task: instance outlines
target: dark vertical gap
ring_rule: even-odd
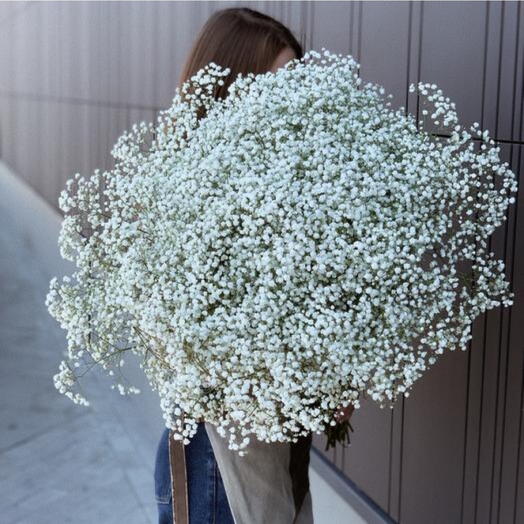
[[[349,36],[348,41],[349,39],[349,46],[348,53],[352,54],[352,46],[353,24],[353,20],[354,2],[349,2],[349,23],[348,32]],[[346,459],[346,453],[344,448],[342,451],[342,468],[347,475],[345,469]]]
[[[478,426],[477,453],[477,457],[475,481],[475,493],[474,516],[474,522],[477,522],[478,500],[479,476],[480,462],[480,455],[482,439],[482,423],[483,413],[484,391],[485,366],[486,348],[487,314],[485,311],[483,315],[482,350],[481,381],[480,396],[480,409]],[[483,73],[481,97],[482,102],[481,109],[480,125],[483,130],[484,126],[484,109],[487,55],[487,33],[489,26],[490,5],[489,1],[486,5],[485,37],[483,59]]]
[[[501,501],[502,478],[504,451],[507,395],[509,361],[510,353],[510,337],[512,322],[512,314],[513,308],[511,307],[508,312],[508,322],[505,339],[506,355],[506,360],[504,384],[504,393],[501,438],[501,470],[499,478],[498,490],[497,519],[500,519]],[[517,80],[518,60],[519,56],[521,3],[519,2],[517,6],[517,14],[516,18],[517,32],[515,46],[515,57],[513,87],[511,131],[511,137],[514,138]],[[510,275],[510,289],[513,293],[513,285],[516,245],[516,233],[518,226],[518,200],[516,197],[514,226],[512,234],[512,241],[513,251],[511,256]],[[517,166],[516,170],[520,169],[520,155],[521,147],[519,147],[519,153]],[[510,147],[510,162],[513,158],[513,143]],[[522,95],[521,98],[521,112],[522,110]],[[517,170],[517,178],[519,173]],[[521,87],[524,91],[522,84]],[[524,92],[520,94],[524,95]]]
[[[518,429],[517,448],[516,469],[514,487],[513,516],[513,522],[516,524],[517,501],[518,497],[518,487],[520,471],[520,457],[522,433],[523,419],[522,412],[523,414],[524,396],[524,358],[521,367],[521,388],[520,401],[519,418]],[[521,158],[522,146],[519,150],[517,166],[521,167]],[[516,198],[518,198],[518,194],[521,185],[520,183],[518,188]],[[517,218],[517,212],[516,214],[516,220]]]
[[[402,485],[403,463],[404,437],[405,415],[405,398],[402,394],[401,401],[401,422],[400,445],[399,470],[398,501],[398,521],[401,522],[402,506]],[[418,37],[417,77],[416,83],[420,82],[422,57],[423,26],[424,16],[424,1],[419,3],[420,7],[419,32]],[[420,97],[417,95],[416,112],[416,125],[418,130],[419,124],[419,105]]]
[[[488,515],[491,520],[493,506],[493,493],[495,470],[495,459],[497,439],[497,425],[499,418],[498,408],[500,373],[501,355],[501,341],[502,333],[503,307],[499,305],[499,326],[498,324],[499,338],[497,360],[496,382],[495,401],[495,413],[491,468],[490,489],[490,498]],[[502,55],[504,28],[505,8],[505,4],[501,3],[501,16],[499,42],[499,48],[497,74],[497,90],[496,107],[495,130],[494,136],[498,136],[500,103],[501,79]],[[508,222],[506,219],[504,233],[504,255],[506,252],[507,246]],[[492,240],[492,234],[489,238],[489,249],[491,252]],[[492,174],[493,183],[495,183],[494,176]],[[486,316],[486,327],[487,325],[487,314]]]
[[[390,423],[389,446],[389,467],[388,486],[388,490],[387,511],[390,515],[392,510],[391,507],[391,503],[392,481],[392,473],[393,441],[394,414],[394,410],[390,408]]]
[[[344,471],[344,467],[346,463],[346,446],[342,446],[342,455],[340,461],[340,468],[343,472]],[[314,27],[314,20],[315,16],[314,15],[315,11],[315,7],[313,4],[313,15],[311,18],[313,19],[311,23],[311,34],[313,34]]]
[[[468,355],[467,362],[467,370],[466,387],[465,391],[466,395],[466,404],[465,413],[466,413],[464,430],[463,453],[461,499],[461,522],[464,522],[465,485],[466,477],[467,440],[468,432],[470,390],[471,372],[471,365],[472,339],[468,340],[467,351]],[[481,112],[483,112],[484,102],[484,88],[486,73],[487,51],[487,47],[489,24],[489,14],[490,4],[489,0],[486,4],[485,33],[483,67],[483,82],[481,100]],[[476,511],[476,497],[475,495],[475,513]],[[470,335],[472,328],[474,326],[470,326]],[[475,493],[478,491],[475,488]]]
[[[501,432],[500,472],[497,493],[498,493],[497,508],[497,522],[500,518],[501,500],[500,496],[502,484],[505,432],[507,394],[508,373],[510,350],[510,340],[512,312],[512,307],[508,312],[508,322],[505,334],[506,361],[505,364],[504,392],[502,404],[502,427]],[[518,224],[517,220],[518,216],[518,205],[515,206],[515,217],[512,238],[513,253],[511,258],[510,281],[511,285],[510,290],[513,291],[514,260],[516,233]],[[501,350],[503,334],[501,329],[499,340],[499,351]],[[510,147],[510,163],[513,158],[513,143]],[[507,227],[506,229],[505,246],[504,253],[507,254]],[[515,94],[514,92],[512,108],[515,108]],[[514,113],[511,120],[514,121]],[[520,162],[520,154],[519,159]],[[494,456],[493,461],[494,464]]]
[[[471,338],[468,342],[467,354],[467,375],[465,391],[466,399],[465,414],[466,412],[464,430],[463,453],[462,474],[461,497],[461,508],[460,512],[461,518],[461,523],[464,522],[464,500],[465,494],[466,464],[467,444],[469,412],[469,400],[471,365],[471,354],[472,350],[471,345]]]
[[[518,492],[518,486],[520,471],[520,457],[523,421],[524,389],[524,360],[523,358],[521,369],[521,388],[520,397],[519,416],[518,429],[517,448],[516,469],[514,487],[513,516],[513,522],[516,523],[517,504]],[[518,212],[518,199],[521,188],[521,183],[519,183],[515,197],[516,201],[515,222],[515,228],[513,238],[513,245],[515,246]],[[521,97],[521,104],[520,111],[521,119],[520,124],[519,139],[522,140],[523,136],[524,122],[523,124],[524,114],[524,97]],[[518,170],[522,168],[521,159],[522,147],[519,147],[518,160],[516,164]],[[524,94],[524,67],[522,73],[521,86]],[[513,260],[516,258],[515,251],[514,248],[513,256]],[[519,14],[520,16],[520,2],[519,4]],[[519,28],[521,22],[519,17]],[[511,289],[513,290],[513,279]],[[510,331],[508,328],[508,338]]]
[[[510,352],[509,343],[509,335],[511,327],[511,319],[512,307],[508,312],[508,324],[506,332],[506,342],[504,346],[506,353],[506,358],[504,374],[504,391],[502,405],[502,415],[501,419],[502,423],[500,448],[499,479],[497,491],[497,505],[496,514],[498,520],[500,516],[501,502],[500,497],[502,482],[503,463],[504,451],[505,424],[506,410],[507,388],[508,369]],[[517,72],[518,64],[520,36],[520,1],[517,6],[517,14],[516,18],[517,30],[515,46],[515,54],[512,103],[511,132],[511,138],[514,139],[515,109],[516,104]],[[511,277],[510,280],[513,281],[513,270],[515,247],[515,235],[518,223],[517,220],[517,206],[516,204],[514,226],[512,238],[513,251],[512,256],[510,273]],[[507,254],[509,221],[506,219],[505,227],[504,248],[504,257],[506,260]],[[502,351],[502,345],[503,333],[502,329],[503,313],[501,307],[500,318],[501,328],[499,332],[499,358]],[[509,157],[511,162],[513,158],[513,143],[509,148]],[[494,446],[492,462],[492,466],[494,469],[495,459],[495,446]],[[498,392],[499,388],[497,388],[497,407],[498,405]],[[493,489],[493,476],[492,478],[492,491]]]
[[[402,394],[401,401],[401,422],[400,445],[399,472],[398,497],[398,522],[401,522],[401,512],[402,508],[401,504],[402,492],[403,455],[404,433],[404,426],[405,404],[405,398]]]
[[[466,406],[465,413],[466,413],[464,430],[463,453],[461,499],[461,522],[464,522],[465,491],[466,477],[467,450],[469,412],[470,391],[471,373],[471,365],[472,339],[468,340],[467,350],[468,356],[467,360],[466,397]],[[486,4],[486,11],[484,35],[485,35],[484,45],[483,68],[483,81],[481,99],[481,114],[483,114],[484,101],[485,97],[485,82],[486,74],[487,48],[489,25],[489,15],[490,3],[489,0]],[[476,511],[476,494],[475,496],[475,513]],[[470,334],[473,327],[474,326],[470,326]],[[477,488],[475,488],[475,494],[477,493]]]
[[[405,114],[408,114],[409,94],[410,73],[411,57],[411,47],[413,8],[413,3],[409,2],[408,21],[408,30],[407,53],[406,83],[405,102]],[[391,409],[390,422],[389,451],[389,466],[388,489],[388,496],[387,507],[388,513],[391,513],[392,477],[393,442],[393,430],[395,417],[394,414],[394,409]],[[400,511],[400,482],[399,484],[399,513]],[[420,56],[420,43],[419,45],[419,58]],[[420,67],[419,69],[419,75],[420,73]]]
[[[466,413],[464,429],[462,473],[461,498],[461,508],[460,512],[461,518],[461,522],[464,522],[465,496],[466,474],[467,452],[467,445],[469,425],[470,384],[471,380],[471,366],[472,360],[471,356],[472,350],[472,339],[470,338],[467,345],[467,372],[465,392],[466,400],[465,413]],[[489,14],[490,2],[486,2],[486,11],[485,34],[484,50],[483,73],[483,78],[485,78],[486,66],[486,54],[489,25]],[[481,98],[482,104],[482,109],[484,105],[484,85]],[[472,328],[474,326],[470,326],[470,335]]]
[[[342,445],[341,448],[341,449],[340,470],[347,474],[344,470],[344,468],[346,457],[346,445]]]

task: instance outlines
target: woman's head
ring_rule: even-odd
[[[275,19],[249,8],[229,8],[215,12],[204,25],[193,46],[182,72],[180,79],[180,85],[186,81],[200,69],[210,62],[214,62],[220,66],[230,68],[231,72],[224,80],[224,85],[218,86],[215,94],[216,98],[225,98],[229,86],[235,79],[238,74],[259,73],[274,71],[293,58],[302,58],[303,51],[301,46],[289,29]]]

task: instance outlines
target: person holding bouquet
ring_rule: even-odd
[[[227,442],[218,435],[214,426],[201,421],[196,434],[185,448],[184,462],[175,458],[169,467],[169,430],[165,428],[158,446],[155,467],[155,485],[160,524],[173,524],[173,508],[171,475],[180,480],[187,476],[183,483],[175,486],[175,506],[182,507],[176,524],[264,524],[270,522],[276,524],[309,523],[313,521],[308,472],[311,436],[302,438],[296,443],[267,443],[255,441],[249,446],[247,456],[241,457],[227,447]],[[274,72],[292,59],[303,57],[302,47],[288,28],[273,18],[249,8],[230,8],[215,12],[205,24],[195,42],[185,64],[180,81],[181,85],[210,61],[232,70],[216,94],[217,97],[226,97],[228,87],[238,74]],[[351,405],[343,410],[338,420],[349,420],[353,409]],[[186,488],[188,507],[184,501]]]

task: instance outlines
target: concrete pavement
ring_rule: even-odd
[[[47,311],[45,299],[51,277],[71,273],[73,268],[60,257],[57,241],[60,225],[60,216],[0,161],[0,523],[5,524],[153,524],[157,521],[153,476],[156,446],[164,426],[156,394],[150,391],[140,368],[128,356],[123,371],[126,377],[143,392],[138,395],[121,396],[100,371],[92,371],[83,378],[82,385],[92,405],[88,407],[76,405],[55,390],[52,380],[66,346],[65,334]],[[320,524],[360,524],[364,522],[330,486],[312,468],[311,479],[315,523]]]
[[[125,398],[110,388],[108,380],[99,372],[87,373],[82,384],[92,401],[90,407],[77,406],[55,390],[52,379],[66,346],[65,333],[47,311],[44,302],[51,276],[71,273],[71,266],[59,256],[57,242],[60,220],[59,215],[0,163],[0,496],[0,521],[6,524],[118,523],[143,524],[156,522],[153,476],[155,448],[163,427],[163,421],[155,394],[148,391],[141,370],[127,360],[122,372],[144,392]]]

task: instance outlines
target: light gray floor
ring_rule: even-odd
[[[145,392],[126,398],[110,388],[107,378],[100,372],[87,374],[83,384],[93,404],[89,407],[77,406],[55,390],[52,380],[65,347],[65,334],[47,311],[44,302],[51,276],[72,271],[60,257],[56,242],[59,224],[56,214],[0,164],[0,522],[7,524],[118,523],[143,524],[156,522],[153,475],[155,449],[163,427],[163,421],[155,394],[148,391],[140,369],[126,362],[126,376]]]
[[[51,277],[71,273],[73,268],[60,257],[57,241],[60,224],[59,215],[18,178],[0,160],[0,524],[153,524],[158,521],[154,495],[153,472],[156,446],[164,426],[156,393],[151,392],[139,367],[127,361],[123,369],[127,378],[143,391],[139,395],[122,396],[110,388],[108,379],[100,372],[92,372],[84,377],[82,384],[91,402],[91,407],[78,406],[56,391],[52,380],[66,346],[65,334],[48,312],[44,302]],[[336,494],[316,472],[310,471],[315,524],[362,524],[362,520],[343,499]]]

